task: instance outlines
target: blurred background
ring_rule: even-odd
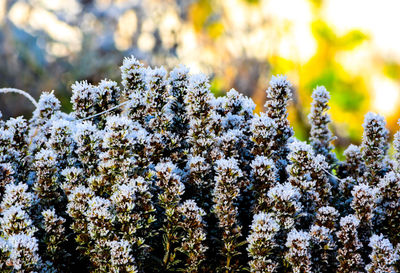
[[[397,31],[400,26],[400,1],[395,0],[151,0],[0,0],[0,87],[14,87],[29,91],[37,99],[42,91],[54,90],[66,111],[70,110],[70,86],[76,80],[86,80],[95,83],[104,78],[120,81],[119,67],[124,57],[133,54],[147,64],[156,66],[163,65],[168,69],[180,63],[187,65],[193,73],[202,72],[210,75],[213,93],[220,95],[232,88],[252,97],[257,105],[257,111],[262,111],[269,79],[274,74],[285,74],[293,84],[295,91],[295,98],[290,108],[290,119],[298,138],[305,139],[308,134],[307,116],[310,106],[312,90],[318,85],[324,85],[331,93],[330,113],[334,122],[333,130],[339,138],[336,142],[339,152],[350,143],[359,143],[361,139],[363,118],[366,112],[375,111],[385,116],[392,134],[399,127],[395,124],[400,116],[400,38]],[[0,94],[0,110],[5,117],[23,115],[29,117],[34,107],[23,97],[11,94]]]

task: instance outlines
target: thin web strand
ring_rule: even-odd
[[[132,100],[128,100],[124,102],[108,109],[99,113],[93,115],[77,120],[74,121],[77,122],[87,120],[95,117],[98,116],[102,115],[108,112],[110,112],[126,104]]]

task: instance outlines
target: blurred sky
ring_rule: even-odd
[[[290,118],[299,138],[305,138],[308,132],[307,117],[310,106],[312,89],[319,85],[325,85],[330,92],[332,97],[330,113],[335,124],[334,131],[339,137],[339,147],[361,139],[363,115],[370,110],[385,115],[392,132],[398,129],[396,123],[400,115],[400,37],[397,33],[400,26],[400,1],[396,0],[153,0],[140,1],[81,0],[0,0],[0,57],[4,60],[0,68],[0,84],[29,90],[37,99],[41,90],[57,90],[64,106],[68,110],[69,86],[76,80],[88,79],[94,83],[105,77],[118,80],[119,74],[118,68],[124,56],[134,54],[150,65],[164,65],[169,68],[180,63],[188,65],[193,73],[202,72],[211,75],[213,92],[219,95],[233,87],[252,97],[258,105],[257,110],[262,110],[269,78],[273,74],[285,74],[293,84],[295,91],[295,99],[290,111]],[[11,97],[6,103],[3,96],[0,100],[0,108],[4,113],[4,108],[12,115],[18,114],[18,98]]]

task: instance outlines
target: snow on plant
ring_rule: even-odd
[[[378,202],[377,206],[381,213],[383,218],[383,222],[380,226],[380,231],[382,232],[391,239],[394,245],[399,244],[400,242],[400,233],[398,232],[400,229],[400,174],[396,172],[391,171],[382,178],[377,186],[377,202]]]
[[[30,119],[19,117],[0,121],[0,272],[212,272],[353,272],[400,272],[399,250],[400,246],[400,133],[395,134],[393,143],[394,153],[390,159],[388,134],[383,117],[370,113],[366,115],[361,146],[350,145],[344,153],[346,160],[340,161],[335,155],[329,115],[329,92],[322,86],[313,91],[309,120],[311,127],[310,138],[304,142],[297,141],[288,119],[288,105],[292,96],[292,86],[284,76],[274,76],[266,93],[266,112],[254,113],[255,105],[251,99],[232,89],[224,96],[216,97],[212,94],[209,79],[203,75],[190,75],[188,67],[178,66],[168,73],[167,69],[146,67],[134,57],[124,58],[121,68],[122,84],[106,79],[96,83],[82,81],[72,84],[72,113],[62,113],[60,103],[53,92],[43,92]]]
[[[38,254],[39,250],[38,243],[36,238],[30,235],[22,234],[12,235],[8,240],[9,248],[9,257],[7,261],[6,260],[7,265],[11,267],[20,272],[33,272],[40,268],[41,259]]]
[[[1,157],[0,158],[2,163],[10,162],[13,155],[8,153],[8,149],[11,145],[13,136],[11,131],[4,128],[0,128],[0,153]]]
[[[276,272],[277,266],[277,262],[273,261],[273,257],[272,253],[273,249],[277,247],[274,237],[279,230],[279,226],[272,215],[262,212],[255,215],[251,226],[251,230],[250,234],[247,239],[249,245],[248,245],[247,249],[252,260],[249,263],[251,272]]]
[[[395,133],[393,141],[394,155],[394,161],[395,169],[398,173],[400,170],[400,135],[400,131],[399,131]],[[400,122],[399,123],[400,125]]]
[[[339,246],[337,259],[339,263],[337,270],[339,272],[356,272],[361,271],[364,266],[364,262],[360,253],[363,246],[358,237],[357,229],[360,223],[360,221],[353,215],[349,215],[340,219],[340,228],[336,235],[337,235]]]
[[[84,121],[76,125],[75,131],[73,135],[74,140],[76,144],[76,148],[74,152],[76,153],[81,166],[84,167],[83,173],[84,171],[89,177],[94,169],[98,168],[99,161],[98,154],[100,152],[102,136],[102,132],[98,130],[96,126],[90,121]]]
[[[25,209],[28,209],[31,205],[34,199],[34,197],[33,193],[29,192],[28,189],[28,185],[24,183],[14,184],[10,184],[5,185],[4,195],[2,201],[0,205],[1,210],[4,211],[15,206],[21,206]]]
[[[385,238],[382,234],[378,235],[374,234],[370,239],[369,246],[372,250],[370,255],[371,263],[366,266],[367,272],[375,272],[379,273],[388,272],[395,272],[395,268],[392,266],[400,259],[399,254],[397,250],[393,248],[393,247],[389,240]]]
[[[129,242],[124,240],[120,240],[122,241],[112,241],[108,243],[108,247],[110,247],[110,254],[111,258],[110,262],[111,264],[110,268],[110,272],[134,272],[134,273],[138,272],[134,262],[134,258],[131,253],[131,246]]]
[[[310,136],[310,142],[313,148],[316,153],[321,154],[326,157],[328,162],[332,164],[336,162],[336,156],[332,151],[333,147],[331,143],[335,138],[330,130],[329,131],[328,125],[330,122],[330,116],[325,112],[329,109],[328,102],[330,98],[329,92],[322,86],[318,86],[320,87],[315,88],[312,94],[313,101],[312,104],[311,111],[308,117],[309,121],[311,125]]]
[[[255,201],[254,211],[266,211],[269,207],[268,196],[268,192],[275,184],[278,178],[278,174],[274,162],[270,159],[264,156],[256,156],[254,160],[251,163],[252,171],[251,169],[252,179],[252,189]]]
[[[158,195],[159,206],[164,210],[165,219],[162,224],[161,232],[163,233],[164,241],[163,240],[164,247],[163,266],[167,270],[169,270],[171,265],[175,262],[175,252],[177,247],[176,245],[178,240],[176,232],[177,233],[178,224],[180,220],[177,208],[185,189],[184,185],[181,181],[181,177],[178,172],[177,168],[172,162],[168,162],[164,163],[160,163],[156,165],[155,170],[157,178],[157,185],[161,191]]]
[[[308,233],[304,231],[298,231],[294,229],[289,232],[287,239],[286,246],[289,249],[286,254],[286,259],[290,264],[294,273],[303,273],[311,271],[311,264],[310,241],[310,237]]]
[[[65,235],[65,225],[66,219],[62,217],[57,215],[54,208],[42,211],[44,231],[45,232],[44,239],[46,243],[46,255],[43,257],[48,259],[58,270],[60,270],[67,265],[62,263],[64,258],[67,253],[65,250],[65,244],[66,240]]]
[[[4,192],[5,188],[7,185],[15,183],[15,179],[14,177],[15,173],[10,163],[1,163],[0,166],[0,189],[2,194],[0,196],[0,202],[4,197]]]
[[[361,147],[361,154],[366,166],[366,171],[363,176],[368,180],[369,184],[375,186],[379,182],[379,178],[383,176],[386,168],[384,161],[388,147],[387,138],[388,140],[388,131],[385,127],[386,123],[383,116],[378,115],[370,112],[366,114],[364,124],[363,123],[364,130],[363,139]]]
[[[311,259],[312,263],[313,271],[318,272],[329,272],[334,271],[337,265],[336,260],[336,251],[337,247],[334,234],[336,232],[336,228],[337,219],[339,215],[338,211],[334,208],[329,206],[325,206],[318,209],[315,222],[310,228],[309,232],[311,243]]]
[[[214,193],[213,200],[215,204],[214,207],[214,211],[217,217],[219,226],[222,231],[222,238],[223,244],[222,253],[226,260],[223,265],[223,268],[227,271],[237,270],[233,258],[239,254],[237,248],[239,244],[238,240],[241,236],[241,226],[238,221],[238,208],[236,203],[240,193],[240,189],[237,182],[238,178],[242,176],[242,173],[237,165],[237,161],[233,158],[223,159],[217,160],[215,170],[216,172]]]
[[[297,223],[297,218],[301,215],[303,208],[300,202],[301,195],[298,189],[287,182],[283,184],[278,184],[271,188],[268,193],[269,202],[271,207],[272,212],[276,218],[278,223],[283,229],[289,230]]]
[[[353,199],[351,203],[351,208],[355,211],[355,215],[360,222],[358,226],[358,232],[360,240],[366,246],[368,239],[371,235],[373,230],[372,229],[373,224],[372,221],[375,214],[376,206],[376,188],[373,188],[366,184],[361,183],[353,188],[352,195],[353,195]],[[363,253],[364,258],[366,258],[365,248],[363,248],[361,252]]]
[[[362,157],[361,151],[359,146],[351,144],[350,144],[346,150],[344,151],[344,155],[346,159],[344,163],[344,167],[347,175],[355,180],[357,180],[362,177],[362,176],[366,170],[365,162],[364,161]]]
[[[97,97],[97,87],[94,86],[86,81],[82,81],[80,82],[76,82],[71,86],[72,90],[71,102],[74,115],[78,118],[85,118],[91,115],[95,114],[95,109]]]
[[[60,202],[62,197],[57,176],[56,174],[57,168],[57,155],[53,149],[41,149],[36,155],[33,164],[36,170],[36,180],[33,186],[33,189],[35,193],[39,198],[40,205],[44,208],[50,208],[55,206]]]
[[[300,202],[302,203],[303,209],[302,221],[304,224],[309,223],[312,218],[314,213],[318,207],[325,205],[328,200],[330,189],[330,185],[326,176],[325,172],[328,165],[325,161],[325,157],[320,154],[315,156],[311,146],[303,142],[295,141],[288,145],[290,150],[287,158],[291,164],[286,167],[289,176],[288,181],[300,191]]]
[[[183,232],[182,239],[180,243],[180,247],[178,250],[186,255],[185,262],[184,271],[190,273],[199,271],[199,267],[206,257],[206,252],[208,248],[205,244],[206,237],[205,228],[205,223],[202,216],[205,216],[205,211],[197,206],[196,202],[193,200],[187,200],[177,208],[179,213],[180,213],[181,219],[179,226],[182,228]]]
[[[279,165],[278,169],[282,171],[286,167],[287,163],[286,157],[289,152],[287,145],[290,141],[294,133],[292,128],[291,128],[287,118],[288,114],[287,111],[287,107],[288,103],[292,96],[291,83],[287,80],[286,76],[273,76],[270,82],[270,86],[266,92],[267,100],[265,104],[266,110],[266,115],[274,121],[276,125],[277,130],[276,135],[274,138],[275,142],[273,149],[275,155],[274,155],[273,159],[276,160]]]
[[[277,125],[274,120],[268,117],[265,113],[261,113],[260,116],[256,115],[251,121],[250,130],[252,134],[252,140],[254,143],[254,147],[252,151],[253,155],[263,155],[268,157],[272,157],[273,153],[277,151],[273,149],[276,144],[275,138],[277,134]]]
[[[170,73],[168,80],[170,87],[168,90],[169,99],[166,108],[166,114],[169,121],[168,128],[169,147],[171,155],[170,156],[174,163],[178,164],[178,167],[182,169],[185,168],[187,158],[187,154],[182,154],[183,151],[188,149],[189,147],[186,134],[189,128],[189,119],[186,110],[185,98],[188,92],[189,76],[189,69],[182,65],[173,69]]]
[[[13,235],[22,233],[30,235],[33,235],[37,229],[33,224],[33,222],[30,218],[28,214],[23,208],[22,206],[14,206],[2,212],[2,216],[0,219],[2,235],[3,237],[8,238]]]
[[[353,198],[351,205],[355,212],[356,217],[362,222],[367,225],[372,225],[371,221],[374,215],[374,211],[376,206],[376,189],[372,188],[366,184],[360,184],[355,186],[352,192]]]
[[[5,124],[4,128],[0,130],[5,133],[0,141],[3,145],[0,149],[0,158],[2,153],[1,150],[6,149],[3,153],[6,158],[3,159],[2,162],[10,161],[13,162],[13,168],[15,172],[15,179],[19,181],[27,176],[27,171],[24,165],[25,163],[25,159],[28,154],[28,141],[26,135],[28,130],[27,121],[22,117],[18,117],[16,118],[10,118]],[[7,143],[2,142],[4,141]]]
[[[43,92],[40,97],[37,108],[33,112],[31,121],[31,125],[41,125],[43,126],[60,108],[60,102],[55,96],[53,92]]]

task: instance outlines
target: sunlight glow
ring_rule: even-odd
[[[400,101],[400,85],[386,78],[382,77],[377,77],[373,79],[373,86],[374,94],[373,107],[380,113],[385,115],[389,115],[394,112],[399,105]]]
[[[9,16],[12,21],[18,26],[20,26],[24,24],[28,21],[30,8],[28,4],[21,2],[19,2],[12,6],[12,7],[10,11],[9,12]]]
[[[126,12],[119,18],[118,23],[117,31],[114,33],[114,37],[116,45],[116,47],[120,50],[126,50],[130,48],[132,42],[132,38],[135,33],[137,30],[137,18],[136,14],[133,10],[129,10]]]
[[[338,32],[342,34],[354,28],[359,29],[369,34],[373,43],[379,51],[387,55],[394,56],[398,60],[400,60],[400,36],[395,34],[398,32],[398,27],[400,24],[400,16],[398,16],[400,8],[400,1],[386,0],[374,1],[376,0],[327,0],[324,8],[325,12],[324,17],[327,21],[333,24]]]
[[[309,1],[272,0],[269,5],[271,12],[282,24],[286,24],[289,31],[281,41],[279,48],[279,53],[282,57],[302,62],[303,63],[309,60],[314,54],[316,50],[316,43],[312,34],[310,26],[312,19],[311,7]]]

